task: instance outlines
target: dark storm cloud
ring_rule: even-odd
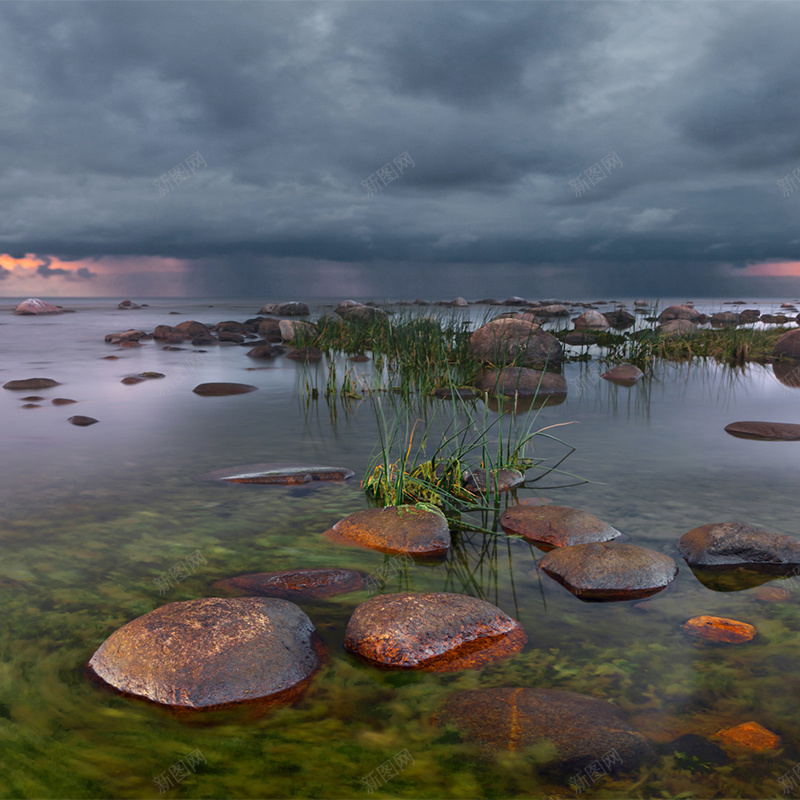
[[[776,181],[800,165],[798,77],[795,36],[800,7],[791,3],[397,2],[376,3],[134,2],[0,3],[0,99],[0,250],[73,260],[105,255],[167,257],[192,260],[198,293],[264,291],[304,274],[318,294],[337,290],[337,280],[367,291],[449,291],[459,280],[458,294],[513,293],[514,286],[531,285],[533,294],[554,294],[558,285],[602,293],[604,287],[723,293],[722,268],[767,259],[800,260],[800,193],[786,197]],[[405,152],[415,162],[371,197],[361,183]],[[586,176],[612,152],[620,163],[595,184]],[[167,193],[153,183],[182,165]],[[192,154],[200,154],[206,165],[186,170]],[[88,280],[95,274],[83,267],[69,277]],[[39,273],[67,277],[46,263]],[[580,177],[585,186],[579,194],[569,183]]]

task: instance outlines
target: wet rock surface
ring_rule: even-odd
[[[750,624],[731,619],[706,615],[690,618],[683,626],[684,632],[693,637],[721,643],[732,644],[749,642],[756,636],[757,632],[756,628]]]
[[[758,421],[738,421],[727,425],[724,431],[739,438],[754,439],[772,441],[800,441],[800,424]]]
[[[691,566],[706,567],[788,567],[800,564],[800,542],[788,536],[771,533],[739,522],[731,522],[709,524],[695,528],[682,536],[677,545],[679,553]]]
[[[612,704],[596,698],[558,689],[510,688],[491,688],[464,691],[451,694],[435,714],[434,723],[441,726],[452,724],[463,731],[469,740],[476,741],[487,754],[505,750],[517,751],[546,742],[552,743],[557,749],[549,766],[568,774],[581,771],[599,760],[606,772],[633,771],[645,760],[653,756],[652,746],[644,736],[628,724],[622,712]]]
[[[13,380],[8,382],[3,385],[4,389],[15,391],[28,391],[45,389],[60,385],[59,382],[48,378],[28,378],[30,379]]]
[[[525,320],[504,318],[493,320],[474,331],[470,339],[470,344],[474,357],[498,365],[520,358],[523,366],[540,369],[560,364],[563,358],[563,349],[561,343],[552,335],[544,331],[536,324]]]
[[[487,480],[486,470],[478,468],[473,470],[466,470],[464,476],[464,487],[471,491],[494,492],[496,487],[499,492],[507,492],[520,486],[525,482],[523,473],[515,469],[503,469],[491,471]]]
[[[241,465],[207,473],[199,477],[200,480],[219,481],[253,484],[302,484],[318,481],[328,481],[341,482],[353,477],[355,473],[347,468],[316,465],[304,465],[278,462]]]
[[[300,608],[283,599],[249,597],[245,598],[205,598],[167,604],[129,622],[106,639],[89,661],[89,668],[114,689],[166,705],[197,709],[266,698],[282,701],[295,698],[321,665],[324,652],[311,621]]]
[[[542,372],[528,368],[508,367],[500,370],[491,370],[484,373],[478,380],[476,385],[480,390],[504,396],[532,396],[536,395],[541,397],[567,394],[567,383],[562,375],[550,372]]]
[[[577,545],[556,549],[548,552],[539,563],[540,568],[580,598],[587,600],[622,600],[646,597],[664,589],[676,576],[678,569],[673,559],[661,553],[634,545],[610,542]]]
[[[765,728],[755,721],[751,721],[726,729],[718,731],[716,735],[726,744],[741,747],[758,752],[774,749],[780,746],[781,740],[779,736]]]
[[[508,507],[500,517],[500,524],[506,532],[520,535],[531,542],[557,547],[565,547],[593,542],[610,541],[620,536],[620,532],[607,523],[583,510],[557,505],[537,505],[521,504]]]
[[[623,385],[633,385],[644,377],[644,373],[637,367],[630,364],[624,363],[616,366],[602,374],[600,378]]]
[[[86,427],[94,424],[100,421],[88,416],[80,415],[76,415],[67,419],[73,425],[81,427]]]
[[[216,588],[292,600],[315,598],[326,598],[361,590],[364,586],[364,575],[356,570],[329,568],[311,568],[242,575],[220,581],[215,584]]]
[[[202,383],[191,390],[196,394],[203,396],[226,396],[244,394],[259,390],[258,387],[245,384],[221,382]]]
[[[422,669],[428,671],[452,671],[479,667],[490,662],[510,657],[520,651],[527,640],[520,624],[491,603],[464,595],[445,592],[388,594],[372,598],[356,608],[348,623],[345,636],[345,648],[371,663],[386,668]]]
[[[452,544],[447,522],[442,514],[408,505],[369,509],[352,514],[342,519],[325,533],[330,538],[337,541],[346,541],[388,553],[402,553],[419,556],[441,556],[446,554]]]

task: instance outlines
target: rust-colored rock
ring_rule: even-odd
[[[752,593],[753,598],[762,602],[774,603],[777,602],[784,602],[789,599],[790,593],[787,589],[776,586],[769,585],[767,586],[761,586]]]
[[[550,372],[543,372],[528,368],[512,367],[507,367],[499,370],[491,370],[483,373],[476,383],[478,389],[494,394],[508,396],[518,395],[523,397],[530,396],[545,397],[555,395],[567,395],[567,383],[562,375]]]
[[[582,600],[620,600],[644,598],[662,590],[677,576],[678,569],[673,559],[662,553],[634,545],[611,542],[597,542],[555,549],[546,554],[539,564],[540,568],[563,585]]]
[[[242,575],[220,581],[215,584],[215,588],[244,592],[248,594],[276,597],[288,600],[331,597],[360,590],[364,585],[364,575],[356,570],[329,568],[310,568],[283,571]]]
[[[726,743],[740,746],[758,752],[778,748],[781,743],[781,738],[753,720],[728,729],[721,730],[715,734]]]
[[[749,624],[730,619],[706,615],[690,618],[684,625],[683,629],[686,633],[692,636],[722,643],[734,644],[747,642],[753,639],[757,633],[756,628]]]
[[[29,402],[38,402],[44,400],[45,398],[40,396],[32,395],[33,396],[28,396],[21,398],[22,401]]]
[[[643,377],[644,373],[637,367],[630,364],[624,363],[618,365],[602,374],[601,378],[623,385],[633,385]]]
[[[529,541],[554,547],[564,547],[594,542],[605,542],[621,536],[618,530],[586,511],[558,505],[535,505],[527,504],[509,506],[500,517],[500,524],[506,532],[520,535]]]
[[[580,771],[593,762],[600,761],[605,772],[634,771],[643,760],[653,756],[652,747],[646,738],[628,724],[620,710],[606,701],[559,689],[507,688],[491,688],[457,692],[450,695],[436,713],[433,722],[437,725],[455,724],[487,754],[505,750],[517,751],[549,741],[557,749],[551,766],[560,768],[568,773]]]
[[[442,556],[448,552],[451,542],[447,521],[441,513],[418,508],[412,504],[369,509],[349,515],[338,522],[324,534],[336,541],[345,541],[389,553],[405,553],[418,556]]]
[[[120,691],[142,697],[161,704],[192,709],[205,709],[265,698],[280,702],[296,698],[321,665],[324,651],[311,621],[301,609],[288,601],[276,598],[247,597],[243,598],[205,598],[167,604],[129,622],[110,636],[92,656],[89,666],[103,681]]]
[[[203,396],[222,396],[239,395],[256,391],[258,387],[246,384],[222,382],[212,382],[200,384],[193,389],[193,393]]]
[[[15,391],[23,390],[28,391],[49,388],[60,385],[56,380],[44,378],[28,378],[30,379],[14,380],[10,381],[4,384],[2,388]]]
[[[726,432],[736,437],[772,441],[800,441],[800,424],[757,421],[739,421],[730,424],[725,427]]]
[[[317,481],[330,481],[339,482],[351,479],[356,473],[344,467],[333,467],[314,465],[303,465],[276,462],[241,465],[207,473],[199,477],[198,480],[221,481],[251,484],[301,484]]]
[[[475,357],[499,366],[520,358],[523,366],[540,369],[557,365],[563,360],[563,349],[561,343],[552,335],[542,330],[538,325],[525,320],[513,318],[503,318],[493,320],[474,331],[470,339],[470,346]]]
[[[403,593],[377,596],[358,606],[348,622],[345,637],[345,647],[374,665],[389,668],[444,672],[478,668],[488,663],[510,657],[522,649],[527,640],[521,624],[490,603],[465,595],[443,592],[428,593]]]

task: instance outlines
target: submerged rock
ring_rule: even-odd
[[[499,492],[505,492],[515,489],[524,483],[524,474],[517,469],[503,469],[491,471],[487,486],[487,479],[486,470],[479,468],[472,470],[464,470],[464,487],[470,491],[493,492],[496,485]]]
[[[195,387],[192,391],[196,394],[203,396],[223,396],[238,395],[252,392],[258,390],[258,387],[246,384],[223,382],[212,382],[201,384]]]
[[[247,352],[247,356],[255,358],[274,358],[284,352],[283,348],[277,347],[265,342],[266,343],[257,344]]]
[[[618,530],[588,512],[578,509],[557,505],[534,505],[523,504],[508,507],[500,517],[500,524],[506,532],[520,535],[529,541],[554,547],[567,547],[580,544],[613,540],[621,535]]]
[[[345,648],[371,663],[382,667],[444,671],[477,668],[487,663],[512,656],[522,649],[527,639],[520,624],[497,607],[485,601],[464,595],[445,592],[403,593],[377,596],[358,606],[348,622],[345,637]]]
[[[487,371],[476,382],[477,389],[491,393],[511,397],[515,395],[545,397],[553,395],[567,395],[567,383],[562,375],[550,372],[542,372],[532,369],[516,367],[507,367],[503,369]]]
[[[728,729],[719,730],[716,735],[722,739],[726,744],[732,744],[758,752],[778,748],[781,744],[781,738],[753,720]]]
[[[757,634],[756,628],[749,624],[726,618],[704,615],[689,619],[682,628],[686,633],[692,636],[722,643],[734,644],[751,641]]]
[[[324,534],[337,541],[346,541],[388,553],[403,553],[419,556],[441,556],[446,554],[452,544],[447,521],[442,513],[418,508],[412,504],[369,509],[352,514],[342,519]]]
[[[342,482],[353,477],[355,473],[347,468],[312,465],[304,465],[276,462],[241,465],[207,473],[199,477],[198,480],[217,481],[252,484],[302,484],[318,481],[327,481]]]
[[[582,346],[595,344],[597,341],[597,336],[586,331],[574,330],[566,334],[564,338],[564,342],[569,345],[576,346]]]
[[[295,600],[313,598],[326,598],[361,590],[364,585],[364,575],[356,570],[329,568],[310,568],[283,571],[242,575],[220,581],[215,584],[216,588],[241,591],[250,594],[276,597],[289,600]]]
[[[678,569],[673,559],[664,554],[635,545],[610,542],[584,544],[555,549],[546,554],[539,564],[543,571],[561,583],[581,600],[623,600],[647,597],[664,589],[677,575]]]
[[[563,356],[562,344],[552,335],[542,330],[537,324],[521,319],[504,318],[493,320],[474,331],[470,339],[470,345],[473,355],[477,358],[499,366],[521,357],[523,366],[542,369],[546,366],[555,366],[561,363]]]
[[[28,315],[51,314],[61,313],[61,309],[54,305],[37,298],[28,298],[17,305],[13,311],[14,315]]]
[[[623,385],[633,385],[641,379],[645,375],[639,368],[630,364],[624,363],[616,366],[601,375],[601,378]]]
[[[800,564],[800,542],[788,536],[780,535],[757,529],[743,523],[731,522],[709,524],[695,528],[682,536],[677,545],[680,554],[690,566],[707,567],[746,567],[750,568],[792,566]]]
[[[112,634],[98,649],[89,661],[89,668],[108,684],[120,691],[143,697],[160,704],[195,709],[207,708],[266,698],[279,702],[296,698],[321,665],[324,651],[311,621],[303,611],[292,603],[276,598],[247,597],[243,598],[206,598],[170,603],[133,620]]]
[[[16,391],[25,390],[23,391],[39,390],[49,388],[60,385],[58,381],[46,378],[28,378],[30,379],[14,380],[4,383],[3,388],[9,390]]]
[[[800,441],[800,424],[758,421],[737,421],[726,426],[725,431],[734,436],[741,438],[754,439],[770,441]]]
[[[451,694],[437,711],[433,721],[438,726],[454,724],[464,732],[470,741],[475,741],[487,755],[505,750],[516,751],[550,742],[556,748],[550,766],[569,774],[579,772],[596,763],[600,772],[635,771],[642,761],[653,756],[653,750],[648,740],[628,724],[622,712],[612,704],[596,698],[558,689],[508,688],[490,688],[462,691]]]
[[[670,338],[697,333],[698,330],[697,325],[685,319],[673,319],[660,326],[657,331],[659,335],[665,338]]]

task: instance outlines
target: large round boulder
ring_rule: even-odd
[[[520,623],[490,603],[470,596],[444,592],[428,593],[402,593],[377,596],[358,606],[348,622],[345,637],[345,648],[371,663],[382,667],[436,671],[450,671],[473,668],[514,655],[522,649],[527,640]]]
[[[648,740],[628,724],[622,712],[612,704],[596,698],[558,689],[510,688],[490,688],[462,691],[451,694],[435,714],[434,723],[440,726],[452,724],[463,731],[470,741],[475,741],[487,755],[504,750],[516,751],[550,742],[556,748],[550,766],[568,774],[579,772],[597,763],[601,772],[634,771],[643,760],[653,756],[653,750]]]
[[[782,335],[776,342],[773,349],[773,356],[781,358],[785,358],[800,359],[800,329],[794,329]]]
[[[324,534],[335,541],[344,541],[388,553],[404,553],[414,556],[441,556],[447,553],[452,542],[447,521],[441,512],[422,509],[410,504],[369,509],[352,514],[339,521]]]
[[[758,421],[738,421],[728,424],[725,428],[726,432],[739,438],[753,439],[771,441],[800,441],[800,424],[794,423],[785,423]]]
[[[710,322],[713,327],[734,327],[739,324],[739,314],[734,312],[726,311],[724,312],[719,312],[711,314]]]
[[[499,370],[490,370],[482,374],[476,383],[477,388],[491,394],[507,396],[535,396],[542,397],[567,394],[567,382],[561,374],[518,367],[507,367]]]
[[[613,540],[621,535],[618,530],[588,512],[578,509],[557,505],[537,505],[519,504],[507,508],[500,517],[500,524],[506,532],[523,536],[526,540],[551,547],[567,547],[580,544]]]
[[[678,568],[673,559],[664,554],[634,545],[611,542],[598,542],[578,545],[551,550],[539,563],[539,567],[546,573],[561,583],[581,600],[623,600],[647,597],[664,589],[677,576]]]
[[[677,545],[680,554],[691,567],[788,567],[800,564],[800,542],[791,537],[760,530],[739,522],[731,521],[723,523],[708,524],[693,529],[682,536]]]
[[[696,322],[700,316],[700,312],[689,306],[685,305],[673,305],[666,308],[659,314],[658,319],[661,323],[673,320],[684,320]]]
[[[308,568],[273,572],[242,575],[220,581],[215,584],[215,588],[237,591],[252,595],[268,596],[291,600],[298,600],[314,598],[327,598],[359,590],[364,587],[364,575],[356,570],[333,568]]]
[[[19,315],[28,315],[51,314],[61,313],[61,309],[54,305],[37,298],[28,298],[17,305],[12,313]]]
[[[575,329],[580,329],[603,330],[609,327],[609,323],[605,316],[596,310],[587,310],[573,321]]]
[[[537,324],[517,318],[503,318],[490,321],[472,333],[470,340],[470,344],[473,355],[477,358],[499,366],[518,359],[523,366],[541,369],[560,364],[563,358],[563,349],[561,344],[555,337],[541,329]]]
[[[129,622],[106,639],[89,661],[89,666],[98,677],[119,691],[139,696],[160,704],[191,709],[207,708],[266,698],[278,702],[295,699],[321,665],[324,652],[312,622],[301,609],[288,601],[275,598],[246,597],[242,598],[205,598],[167,604]]]
[[[624,329],[633,325],[636,319],[634,315],[622,308],[618,308],[614,310],[603,314],[610,326],[617,329]]]

